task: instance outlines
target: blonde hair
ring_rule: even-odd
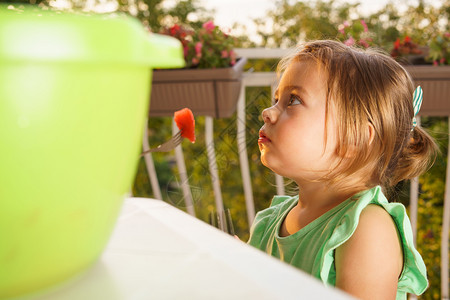
[[[327,89],[327,115],[332,104],[336,114],[338,145],[336,150],[340,159],[323,180],[336,185],[358,185],[362,188],[369,188],[379,184],[386,188],[393,186],[402,180],[413,178],[426,171],[432,163],[437,150],[435,142],[420,126],[412,128],[413,111],[412,98],[414,87],[411,77],[405,69],[392,58],[374,49],[363,50],[347,46],[339,42],[329,41],[314,41],[303,44],[293,54],[286,57],[278,64],[278,71],[280,75],[292,61],[313,61],[328,74]],[[370,140],[369,126],[373,126],[373,140]],[[361,182],[361,178],[366,178],[365,182]]]

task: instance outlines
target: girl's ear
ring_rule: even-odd
[[[375,135],[375,130],[373,124],[369,122],[368,125],[368,129],[369,133],[368,131],[369,141],[369,145],[371,145],[374,139]]]

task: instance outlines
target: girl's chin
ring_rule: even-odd
[[[275,173],[279,174],[279,170],[276,169],[278,168],[274,168],[274,166],[270,164],[267,160],[262,154],[260,158],[262,164],[269,169]]]
[[[272,153],[270,151],[263,150],[260,154],[260,160],[263,165],[275,173],[280,175],[284,173],[283,167],[283,163]]]
[[[261,158],[261,161],[262,165],[269,169],[273,171],[273,170],[270,165],[271,164],[268,164],[265,160]]]

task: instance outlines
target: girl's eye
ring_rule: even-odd
[[[302,102],[300,98],[298,96],[291,94],[289,99],[288,106],[290,106],[302,104]]]

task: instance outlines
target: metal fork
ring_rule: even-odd
[[[233,224],[230,211],[229,209],[224,209],[221,213],[215,212],[210,212],[209,217],[209,224],[235,237],[235,233]]]
[[[147,153],[154,152],[167,152],[173,149],[180,144],[182,140],[181,131],[178,131],[171,139],[160,145],[155,148],[152,148],[146,151],[142,152],[141,156],[142,156]]]

